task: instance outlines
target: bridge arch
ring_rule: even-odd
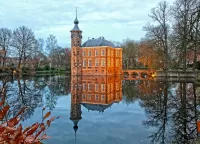
[[[129,73],[128,72],[124,72],[124,78],[128,78],[129,77]]]
[[[154,70],[125,70],[123,71],[124,77],[126,80],[143,79],[147,79],[152,78],[152,74],[156,73],[155,72]]]
[[[131,75],[132,78],[136,78],[140,75],[136,72],[132,72]]]

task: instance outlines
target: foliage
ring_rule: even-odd
[[[53,117],[47,120],[51,114],[51,112],[48,112],[43,116],[42,121],[41,123],[37,122],[35,123],[31,126],[27,127],[24,129],[22,126],[22,124],[19,124],[21,119],[22,119],[22,114],[26,111],[27,107],[23,107],[14,117],[8,119],[7,116],[10,106],[6,104],[5,99],[6,91],[7,87],[5,82],[1,90],[0,101],[0,120],[2,120],[2,122],[0,124],[0,143],[13,144],[22,144],[20,143],[29,144],[41,144],[41,141],[46,139],[51,138],[45,134],[46,131],[50,126],[53,121],[59,118],[60,117]],[[45,110],[45,108],[43,108],[42,112],[46,111]]]
[[[196,69],[200,70],[200,61],[197,61],[196,64]]]
[[[130,67],[134,67],[136,66],[136,62],[138,50],[138,43],[135,41],[130,39],[126,39],[121,45],[123,49],[123,67],[127,69]]]
[[[147,64],[148,68],[152,69],[156,69],[163,68],[163,62],[162,51],[161,53],[159,49],[157,51],[154,47],[154,46],[151,41],[144,41],[140,42],[139,46],[138,61],[144,65],[145,67]]]

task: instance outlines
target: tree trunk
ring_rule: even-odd
[[[197,48],[198,44],[197,46],[198,32],[198,19],[196,23],[195,37],[194,45],[195,49],[194,54],[193,66],[193,70],[195,70],[196,66],[197,58]]]
[[[2,66],[6,65],[5,64],[5,62],[7,53],[4,49],[5,52],[3,58],[3,62]]]

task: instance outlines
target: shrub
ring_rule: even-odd
[[[27,73],[30,69],[27,67],[22,67],[22,71],[23,73]]]
[[[50,71],[50,66],[49,65],[45,65],[44,69],[48,71],[49,69]]]
[[[53,67],[52,66],[51,70],[55,70],[57,68]]]
[[[197,61],[196,64],[196,69],[200,70],[200,61]]]

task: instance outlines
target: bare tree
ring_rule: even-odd
[[[174,19],[173,29],[176,41],[178,45],[177,46],[178,50],[179,48],[180,54],[182,59],[183,71],[186,71],[187,67],[187,58],[188,50],[195,46],[194,45],[193,41],[191,41],[191,33],[194,28],[194,20],[192,16],[195,8],[197,5],[197,0],[176,0],[172,8],[172,15]]]
[[[42,53],[44,50],[44,48],[45,42],[43,38],[39,38],[37,41],[38,43],[39,49]]]
[[[40,67],[41,59],[43,58],[42,54],[43,55],[44,52],[45,54],[44,49],[45,42],[43,38],[40,38],[37,40],[38,46],[39,51],[37,56],[39,60],[38,65],[38,67]]]
[[[169,60],[168,53],[168,42],[169,26],[168,22],[169,18],[169,12],[170,10],[168,5],[166,1],[161,1],[163,2],[158,3],[157,7],[156,7],[151,10],[151,14],[149,15],[152,19],[153,21],[157,23],[157,25],[153,25],[149,24],[143,29],[147,31],[147,33],[148,37],[153,40],[155,40],[157,46],[162,49],[165,57],[164,60],[164,70],[167,70],[168,66],[168,58]]]
[[[35,53],[38,52],[38,47],[37,40],[35,38],[34,32],[30,29],[24,26],[20,26],[20,27],[14,30],[13,35],[12,46],[17,50],[18,60],[18,64],[17,68],[20,68],[22,63],[25,64],[27,59],[32,57],[35,56]]]
[[[136,41],[128,39],[126,39],[121,45],[121,46],[123,49],[123,65],[125,69],[125,66],[128,70],[129,67],[133,67],[136,66],[136,63],[138,51],[138,43]]]
[[[200,30],[200,2],[197,2],[196,0],[196,4],[192,12],[191,11],[191,16],[190,21],[192,26],[190,36],[191,41],[193,42],[194,52],[193,65],[193,69],[197,68],[196,67],[197,59],[197,54],[199,50],[200,46],[199,48],[200,40],[200,32],[199,34]]]
[[[50,64],[50,68],[51,70],[52,61],[52,57],[50,57],[50,53],[54,53],[58,47],[58,45],[56,37],[53,35],[49,35],[49,36],[46,40],[46,52],[48,53],[50,61],[51,61]]]
[[[3,62],[1,63],[3,67],[5,64],[5,62],[8,50],[9,49],[11,45],[12,31],[9,29],[5,28],[1,28],[0,31],[0,47],[2,51],[2,54]]]

